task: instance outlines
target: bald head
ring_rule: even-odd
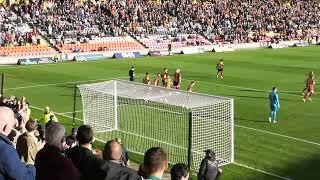
[[[110,140],[112,141],[108,141],[105,145],[103,153],[103,158],[106,160],[112,161],[113,160],[121,160],[122,154],[122,147],[119,142],[115,140]]]
[[[0,107],[0,133],[5,135],[8,136],[16,124],[17,121],[14,116],[14,113],[10,108],[6,107]]]

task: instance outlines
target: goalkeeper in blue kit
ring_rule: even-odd
[[[272,120],[274,124],[275,123],[277,122],[276,119],[277,112],[280,107],[279,98],[278,94],[277,93],[277,89],[278,88],[274,87],[272,88],[272,92],[269,94],[270,106],[271,111],[269,117],[269,121],[271,124]]]

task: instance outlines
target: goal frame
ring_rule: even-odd
[[[102,83],[113,82],[113,94],[112,92],[113,99],[114,113],[113,111],[114,117],[114,127],[110,129],[106,130],[98,131],[99,132],[117,131],[118,129],[118,86],[117,88],[118,82],[131,84],[139,86],[142,86],[158,88],[165,90],[170,90],[173,92],[181,92],[185,94],[194,95],[198,95],[203,96],[220,99],[225,99],[226,101],[230,101],[230,135],[229,133],[230,139],[230,148],[231,146],[230,152],[231,156],[229,161],[227,162],[221,163],[220,166],[226,165],[232,163],[234,163],[234,132],[234,101],[232,98],[228,98],[219,96],[211,95],[200,93],[183,91],[174,89],[168,89],[168,88],[151,85],[147,85],[135,82],[126,81],[124,80],[114,79],[114,80],[103,82],[99,82]],[[204,153],[202,152],[197,152],[193,151],[193,125],[194,121],[192,117],[192,108],[187,108],[189,112],[188,125],[188,147],[187,162],[190,169],[194,169],[194,170],[198,168],[194,163],[193,153]],[[87,119],[85,115],[86,110],[85,109],[85,104],[83,104],[84,120],[84,124],[89,124],[90,120]],[[82,85],[77,85],[77,86],[80,90],[81,93],[81,87],[82,86],[87,84],[82,84]],[[101,139],[95,138],[101,142],[105,142],[106,141]],[[83,103],[85,97],[81,94],[82,100]],[[94,90],[101,93],[105,93],[105,92],[98,90]],[[143,153],[135,152],[134,153],[142,154],[143,156]],[[176,162],[169,162],[172,163],[178,163]]]

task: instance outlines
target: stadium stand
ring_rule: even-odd
[[[116,20],[111,17],[105,6],[101,6],[96,3],[92,3],[84,2],[84,4],[77,3],[73,1],[57,1],[53,4],[47,6],[51,7],[46,9],[36,18],[29,19],[30,23],[37,27],[41,34],[46,37],[53,46],[63,53],[82,52],[118,50],[118,51],[138,49],[144,48],[141,44],[122,30],[116,22]],[[32,10],[28,12],[32,15]]]
[[[211,2],[201,1],[194,3],[189,0],[183,0],[165,1],[161,3],[141,0],[119,1],[86,1],[65,0],[61,1],[22,1],[18,4],[13,4],[11,8],[0,6],[0,21],[7,25],[1,27],[0,54],[6,56],[40,55],[54,53],[50,45],[57,51],[61,53],[69,53],[99,51],[130,51],[148,48],[152,50],[167,48],[170,43],[173,48],[204,45],[257,42],[277,42],[287,40],[311,40],[319,36],[320,18],[318,14],[319,7],[316,1],[293,1],[289,2],[261,0],[263,1],[251,0],[242,1],[238,0],[215,1]],[[16,46],[24,46],[19,48]]]
[[[143,49],[144,47],[132,38],[128,36],[124,37],[111,37],[97,38],[90,40],[86,43],[66,44],[62,44],[56,47],[58,48],[60,52],[64,53],[79,52],[103,51],[118,50],[118,51],[123,50],[136,50]]]
[[[0,56],[27,56],[51,54],[54,52],[51,48],[47,46],[45,42],[35,29],[31,28],[28,24],[24,23],[22,18],[14,13],[10,10],[6,9],[2,6],[0,6],[0,23],[4,25],[0,25]]]
[[[147,36],[149,37],[139,39],[139,41],[143,43],[147,48],[154,49],[167,49],[168,45],[171,44],[173,48],[185,47],[190,46],[209,45],[213,44],[208,40],[199,35],[195,34],[187,34],[183,35],[181,34],[174,37],[173,37],[169,35],[163,36],[159,36],[153,35],[155,36]]]

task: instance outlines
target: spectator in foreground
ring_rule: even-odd
[[[129,157],[128,152],[126,149],[126,147],[122,144],[122,140],[119,138],[114,139],[121,145],[122,149],[122,155],[121,159],[126,167],[128,166]]]
[[[171,172],[171,180],[188,180],[189,178],[189,170],[188,166],[182,163],[177,163],[179,164],[176,164],[172,167]]]
[[[118,141],[114,140],[110,140],[105,144],[103,152],[103,159],[116,164],[121,164],[119,165],[125,166],[124,162],[122,160],[122,147],[120,143]]]
[[[202,160],[198,174],[198,180],[219,180],[222,172],[218,165],[218,163],[216,159],[215,154],[212,150],[209,149],[205,151],[206,155],[204,159]]]
[[[163,174],[166,169],[168,168],[168,164],[167,155],[165,151],[162,148],[158,147],[154,147],[146,151],[144,158],[143,168],[142,168],[144,172],[142,173],[146,175],[146,177],[145,178],[153,180],[157,180],[162,179]]]
[[[115,163],[110,161],[105,161],[105,163],[103,169],[105,169],[106,173],[106,180],[112,179],[123,180],[140,180],[142,179],[141,176],[139,176],[137,172],[132,169],[125,167],[124,168],[122,164]]]
[[[35,178],[35,174],[36,174],[34,166],[30,165],[26,165],[20,161],[18,154],[14,148],[10,141],[7,137],[10,133],[13,128],[16,124],[16,119],[14,118],[14,114],[12,110],[10,108],[6,107],[0,107],[0,163],[0,180],[4,179],[27,180],[34,180]]]
[[[17,151],[22,162],[24,162],[27,164],[34,164],[35,158],[37,153],[43,146],[43,144],[42,143],[38,141],[37,136],[36,138],[35,133],[37,130],[38,123],[34,120],[28,120],[26,124],[26,130],[28,131],[20,136],[19,137],[17,141]]]
[[[65,136],[65,129],[60,123],[56,123],[49,126],[45,133],[46,144],[43,149],[40,150],[36,156],[35,164],[37,171],[36,176],[38,180],[80,180],[80,175],[78,171],[69,158],[65,157],[62,153],[65,141],[64,134]]]
[[[79,143],[79,145],[74,147],[67,151],[66,155],[70,158],[81,174],[81,180],[104,180],[106,176],[106,174],[104,170],[103,171],[103,166],[105,162],[104,160],[93,154],[92,149],[92,147],[91,142],[92,144],[94,138],[93,135],[93,129],[88,125],[83,125],[81,126],[80,126],[76,135],[76,137]]]

